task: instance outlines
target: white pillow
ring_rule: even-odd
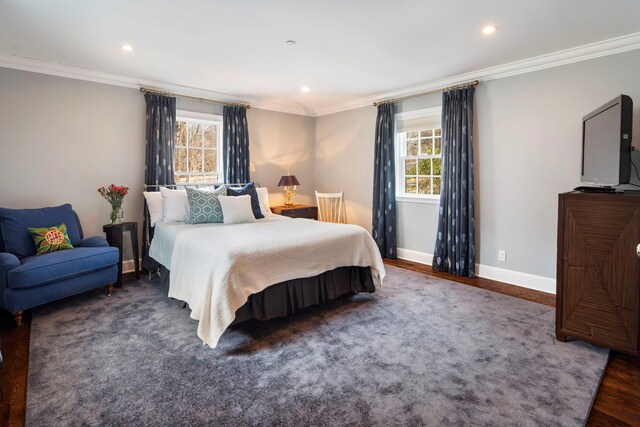
[[[259,199],[261,212],[266,216],[266,215],[271,213],[269,200],[268,189],[265,187],[258,187],[256,189],[258,196]]]
[[[217,196],[222,208],[224,224],[252,223],[256,221],[251,206],[251,195],[244,195],[240,196]]]
[[[154,192],[142,192],[146,200],[149,213],[150,217],[150,226],[154,227],[157,222],[162,222],[164,217],[163,210],[163,200],[161,192],[156,191]]]
[[[187,194],[185,190],[173,190],[165,188],[161,188],[160,191],[162,195],[163,203],[163,221],[168,223],[171,222],[186,222],[189,217],[189,208]]]

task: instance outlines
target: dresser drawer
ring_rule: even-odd
[[[282,209],[282,215],[293,218],[306,218],[315,219],[317,216],[317,208],[304,208],[300,209]]]
[[[273,213],[292,218],[300,218],[313,219],[317,220],[318,214],[317,207],[313,206],[297,205],[289,207],[282,206],[270,207]]]

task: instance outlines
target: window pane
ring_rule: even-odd
[[[405,175],[416,175],[416,160],[405,160]]]
[[[217,126],[215,125],[208,125],[205,127],[204,138],[204,146],[207,148],[217,148],[216,142],[217,134]]]
[[[202,161],[202,149],[192,149],[190,148],[188,153],[189,157],[189,172],[202,172],[203,168]]]
[[[407,143],[407,155],[411,156],[415,156],[418,155],[418,141],[416,140],[408,140]]]
[[[431,178],[425,177],[419,177],[418,180],[418,193],[421,194],[431,194]]]
[[[418,138],[418,133],[417,131],[415,132],[409,132],[406,134],[407,139],[414,138]]]
[[[180,121],[179,120],[176,124],[176,146],[184,146],[186,145],[187,137],[187,126],[186,122]]]
[[[175,171],[180,172],[187,172],[187,149],[185,148],[176,148],[176,155],[174,160],[175,162]]]
[[[207,172],[216,172],[216,150],[205,150],[204,153],[205,158],[204,162],[204,171]]]
[[[421,145],[420,149],[422,155],[432,155],[433,153],[433,148],[432,139],[422,139],[420,145]]]
[[[441,175],[441,159],[439,158],[434,158],[433,161],[433,175]]]
[[[426,131],[421,131],[420,134],[421,137],[431,137],[433,135],[432,130],[424,130]]]
[[[185,183],[189,182],[188,177],[189,179],[188,175],[180,175],[176,174],[174,175],[176,183]]]
[[[434,144],[435,144],[434,154],[437,155],[441,154],[441,138],[439,137],[437,138],[435,138],[435,140]]]
[[[216,181],[215,179],[215,175],[192,175],[191,174],[189,183],[196,183],[200,184],[203,183],[212,183]]]
[[[441,184],[441,178],[437,177],[434,177],[433,180],[433,194],[436,195],[440,195],[441,189],[440,190]]]
[[[414,177],[412,178],[405,178],[405,193],[416,193],[416,178]]]
[[[189,123],[189,146],[194,147],[202,147],[202,123]]]
[[[431,159],[420,159],[418,163],[418,175],[431,175]]]
[[[435,129],[435,136],[441,136],[441,129]]]

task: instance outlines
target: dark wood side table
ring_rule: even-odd
[[[272,213],[293,218],[304,218],[318,220],[318,211],[316,206],[297,204],[290,206],[274,206],[270,207]]]
[[[102,231],[106,233],[106,238],[110,246],[119,248],[118,278],[116,284],[117,288],[122,286],[122,273],[123,251],[123,236],[125,231],[129,231],[131,239],[132,251],[134,258],[134,263],[136,279],[140,279],[139,255],[138,244],[138,239],[137,222],[122,222],[124,223],[115,225],[109,224],[105,224]]]

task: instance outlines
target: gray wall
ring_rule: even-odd
[[[2,188],[0,192],[0,207],[29,208],[71,203],[81,219],[85,235],[102,235],[102,224],[109,222],[110,206],[96,191],[99,186],[112,184],[129,186],[132,192],[124,198],[123,208],[125,220],[141,222],[143,205],[141,196],[144,170],[145,104],[140,92],[135,90],[8,69],[0,68],[0,180]]]
[[[102,225],[109,221],[110,206],[95,190],[100,186],[112,183],[129,186],[131,190],[123,204],[125,219],[142,223],[145,140],[145,101],[139,90],[8,69],[0,67],[0,207],[41,207],[70,202],[79,215],[86,235],[102,235]],[[314,118],[251,108],[248,115],[253,179],[270,189],[272,204],[282,203],[277,183],[289,165],[301,182],[297,202],[311,202],[315,186],[313,154]],[[221,114],[222,109],[219,105],[178,99],[178,109]]]
[[[261,185],[269,189],[271,205],[283,205],[282,188],[277,187],[280,177],[288,172],[296,176],[301,185],[297,188],[296,203],[315,204],[314,157],[314,118],[310,117],[251,108],[248,117],[250,132],[252,178]]]
[[[629,52],[482,83],[477,88],[475,100],[476,115],[475,134],[477,236],[480,264],[553,278],[555,274],[557,203],[557,194],[570,190],[580,184],[581,134],[582,116],[623,92],[635,100],[633,141],[640,148],[640,50]],[[321,117],[316,120],[316,184],[324,190],[344,190],[351,216],[349,220],[370,229],[371,215],[372,168],[375,115],[373,106]],[[432,254],[437,224],[437,205],[398,202],[399,247]],[[398,111],[407,111],[440,105],[440,97],[436,95],[406,101],[399,104]],[[497,252],[500,248],[507,251],[507,262],[497,261]],[[637,163],[640,167],[640,156],[636,153]]]
[[[315,127],[315,181],[318,192],[335,192],[344,191],[348,222],[360,225],[368,230],[371,229],[372,190],[374,153],[373,144],[375,132],[374,128],[376,116],[375,108],[365,108],[328,115],[316,118]]]

